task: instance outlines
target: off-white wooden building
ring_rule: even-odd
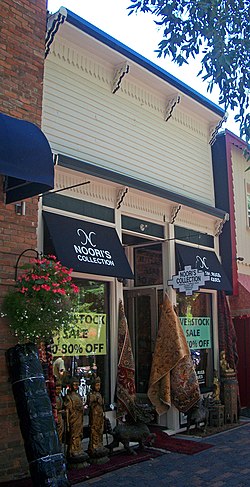
[[[59,258],[72,267],[82,290],[83,301],[91,303],[89,310],[105,314],[107,318],[105,354],[96,346],[95,355],[74,357],[78,372],[86,376],[86,370],[94,364],[102,378],[106,405],[114,404],[116,387],[118,308],[119,298],[124,302],[136,365],[136,384],[138,396],[145,400],[161,305],[166,290],[181,316],[207,317],[210,331],[205,345],[194,341],[190,345],[200,358],[197,372],[202,392],[212,391],[213,369],[218,367],[217,309],[216,303],[217,289],[231,290],[220,265],[219,236],[229,215],[225,210],[216,208],[215,203],[211,148],[225,115],[220,108],[162,69],[63,7],[49,19],[46,49],[42,128],[51,145],[56,166],[55,192],[44,195],[40,202],[40,216],[39,235],[41,250],[57,252]],[[168,282],[184,266],[195,266],[192,259],[203,252],[199,259],[207,269],[208,281],[191,296],[174,289]],[[116,262],[112,267],[103,261],[103,248],[111,243],[119,235],[118,244],[123,246],[127,259],[116,270]],[[184,420],[175,409],[171,408],[166,416],[158,418],[160,423],[175,431],[179,429]],[[81,243],[73,241],[77,264],[70,260],[72,232],[81,228]],[[104,235],[107,228],[112,230],[101,242],[97,256],[91,237],[99,232]],[[215,278],[208,263],[211,256],[218,267]]]

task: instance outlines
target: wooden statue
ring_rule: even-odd
[[[83,425],[84,407],[82,398],[78,392],[79,382],[77,378],[72,378],[69,391],[64,400],[64,404],[66,413],[67,435],[67,457],[71,458],[83,455],[82,441],[83,435]]]
[[[213,390],[213,396],[216,402],[219,403],[220,401],[220,382],[218,377],[218,373],[217,370],[214,370]]]
[[[63,440],[64,428],[64,418],[65,414],[63,398],[61,394],[62,390],[62,386],[60,382],[56,382],[56,400],[57,420],[57,431],[60,444],[62,445]]]
[[[226,355],[225,351],[221,351],[220,354],[220,362],[221,374],[224,376],[231,376],[235,374],[235,370],[231,368],[226,360]]]
[[[89,431],[90,429],[89,437],[88,454],[91,456],[96,455],[103,450],[103,442],[104,420],[104,403],[103,398],[100,392],[101,381],[99,377],[95,377],[93,382],[92,389],[88,396],[89,416]]]

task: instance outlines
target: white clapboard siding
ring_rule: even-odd
[[[67,155],[155,185],[214,206],[213,183],[208,129],[203,121],[195,118],[195,114],[183,113],[181,105],[176,108],[176,112],[168,122],[164,121],[164,102],[161,95],[157,104],[142,103],[143,88],[140,92],[140,96],[132,97],[135,80],[129,85],[124,79],[124,89],[120,89],[115,95],[111,93],[111,76],[108,84],[106,77],[95,77],[92,71],[87,73],[78,67],[71,65],[63,59],[51,55],[46,64],[44,86],[43,121],[43,129],[51,145],[53,151]]]
[[[244,259],[243,263],[239,263],[241,269],[241,273],[243,268],[250,265],[250,229],[248,225],[247,214],[247,200],[246,196],[247,192],[247,186],[250,192],[250,171],[245,171],[249,164],[245,158],[240,148],[233,147],[232,150],[233,176],[234,193],[235,215],[236,233],[237,255],[245,258]]]

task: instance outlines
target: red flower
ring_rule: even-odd
[[[46,284],[42,284],[41,287],[43,289],[47,291],[50,291],[51,287],[50,286]]]
[[[56,256],[52,255],[48,255],[48,258],[52,260],[56,260],[55,261],[57,260]]]
[[[77,286],[73,283],[72,282],[71,287],[74,293],[79,293],[79,287]]]
[[[60,289],[62,288],[58,289],[53,289],[52,291],[53,293],[57,293],[62,295],[66,295],[66,293],[65,289]]]
[[[34,290],[37,292],[40,291],[41,287],[42,286],[37,285],[33,285],[32,288]]]
[[[40,279],[41,276],[40,276],[36,274],[31,274],[31,279],[35,280]]]
[[[24,294],[27,290],[28,292],[28,288],[24,287],[22,287],[20,291],[20,292]]]

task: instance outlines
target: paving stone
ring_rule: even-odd
[[[244,425],[208,438],[202,438],[201,442],[213,444],[212,448],[193,455],[187,455],[175,453],[170,453],[157,458],[152,461],[144,462],[106,474],[101,477],[78,483],[73,487],[116,487],[120,486],[127,487],[238,487],[250,487],[250,422],[245,421]]]

